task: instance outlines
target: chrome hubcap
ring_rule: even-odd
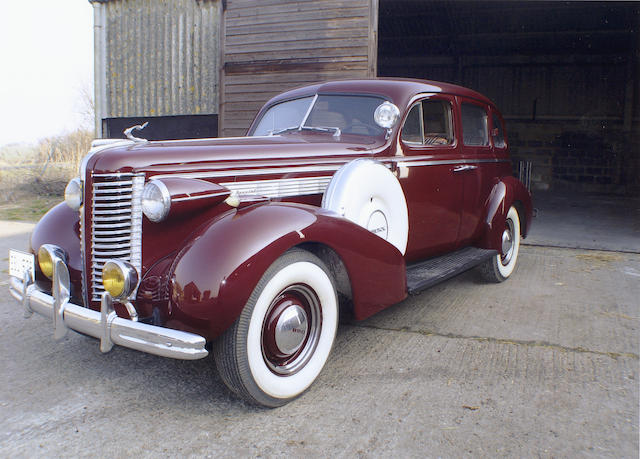
[[[506,223],[506,227],[502,235],[502,256],[501,258],[503,265],[507,265],[511,260],[513,256],[514,249],[513,230],[513,223],[509,218]]]
[[[313,355],[319,340],[322,325],[320,301],[314,291],[309,286],[302,284],[296,284],[286,288],[273,300],[267,312],[263,323],[262,334],[262,350],[264,361],[272,372],[278,375],[291,375],[303,368]]]
[[[291,305],[283,311],[277,321],[275,329],[275,342],[278,350],[284,354],[291,354],[297,351],[302,345],[307,334],[308,325],[307,316],[303,308],[298,305]]]

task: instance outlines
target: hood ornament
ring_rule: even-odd
[[[127,138],[128,139],[138,143],[143,143],[148,142],[148,140],[143,138],[135,137],[132,133],[133,130],[141,130],[145,128],[148,124],[148,121],[141,125],[135,125],[128,128],[123,131],[124,134]]]

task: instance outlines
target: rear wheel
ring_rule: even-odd
[[[502,282],[509,278],[515,269],[519,252],[520,242],[520,225],[518,213],[515,207],[511,206],[507,214],[505,225],[501,240],[501,253],[495,256],[480,266],[480,271],[485,279],[491,282]]]
[[[327,360],[336,334],[338,319],[338,304],[334,285],[323,262],[312,254],[302,250],[295,249],[286,253],[272,264],[253,291],[238,320],[214,344],[214,356],[222,379],[233,392],[253,403],[269,407],[280,406],[302,394],[316,379]]]

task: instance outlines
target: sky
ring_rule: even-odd
[[[16,142],[35,142],[41,138],[73,131],[80,125],[90,126],[82,112],[85,106],[82,92],[93,94],[93,8],[87,0],[0,0],[0,146]]]

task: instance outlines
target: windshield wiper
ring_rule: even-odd
[[[333,132],[333,136],[336,137],[340,137],[341,133],[341,129],[338,127],[321,127],[307,126],[303,126],[299,129],[303,130],[307,130],[323,132]]]
[[[290,131],[295,130],[299,130],[299,126],[290,126],[292,127],[288,127],[270,131],[268,133],[269,136],[276,135]]]
[[[276,135],[291,131],[298,130],[298,131],[305,130],[320,132],[333,132],[333,137],[340,137],[341,131],[339,127],[327,127],[305,126],[293,126],[289,127],[283,128],[277,130],[269,131],[268,135],[273,136],[271,135]]]

